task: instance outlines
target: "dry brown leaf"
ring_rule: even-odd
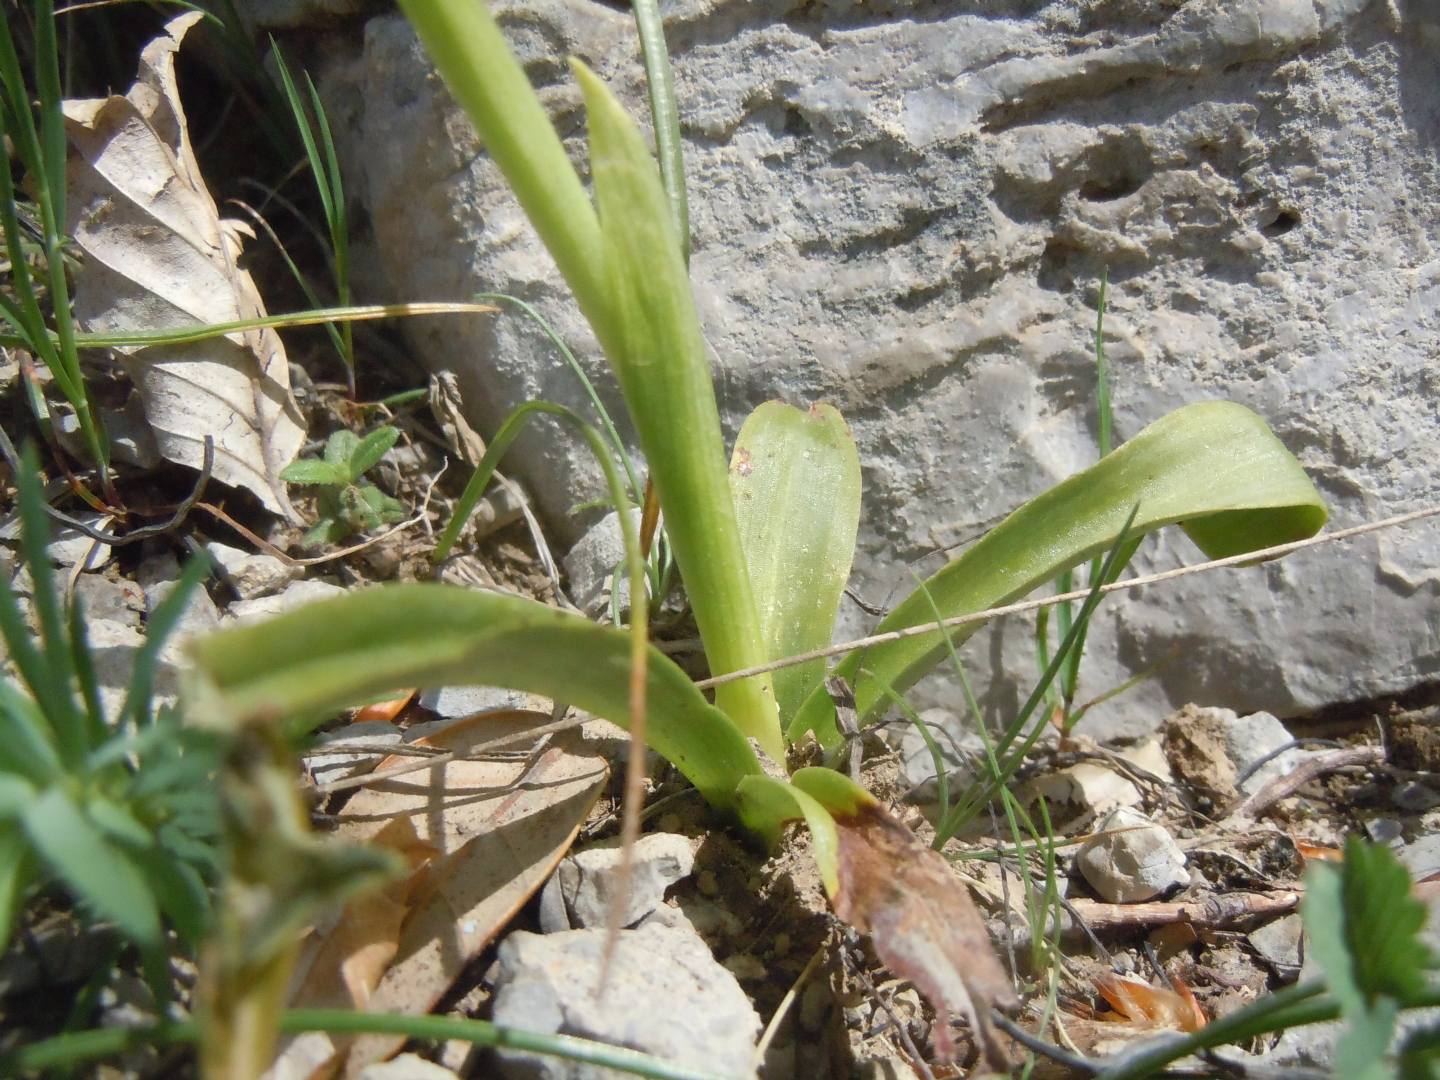
[[[1194,1032],[1204,1027],[1207,1021],[1194,995],[1183,981],[1176,977],[1171,978],[1175,990],[1153,986],[1142,980],[1112,975],[1102,975],[1095,979],[1096,990],[1117,1011],[1098,1015],[1098,1019],[1152,1028]]]
[[[93,332],[148,331],[241,320],[265,315],[263,305],[250,273],[238,267],[245,227],[222,220],[200,173],[188,135],[174,72],[175,55],[186,32],[203,16],[192,12],[177,17],[142,52],[138,79],[126,96],[66,101],[64,107],[71,145],[68,200],[75,241],[86,255],[76,277],[75,310],[82,329]],[[274,512],[294,517],[279,471],[294,458],[304,440],[304,421],[290,393],[287,358],[277,333],[266,328],[194,344],[116,348],[140,396],[161,453],[169,460],[200,469],[205,435],[215,437],[214,475],[222,482],[249,489]]]
[[[1294,837],[1294,843],[1297,851],[1305,861],[1316,860],[1338,863],[1343,861],[1343,852],[1338,848],[1331,846],[1320,845]]]
[[[377,721],[392,722],[401,714],[416,694],[416,689],[411,689],[402,696],[369,704],[355,710],[352,722],[357,723]]]
[[[346,993],[357,1008],[366,991],[370,1011],[422,1013],[431,1009],[465,967],[540,886],[569,847],[604,784],[607,772],[603,758],[586,747],[577,731],[556,734],[533,759],[453,761],[377,783],[358,792],[341,811],[338,832],[348,839],[386,844],[407,853],[418,872],[384,895],[404,909],[392,961],[372,983],[372,963],[386,948],[387,908],[381,903],[362,915],[371,921],[367,933],[348,930],[344,919],[310,950],[290,1002],[295,1008],[333,1004],[335,994]],[[462,753],[476,744],[550,723],[549,714],[514,710],[460,720],[417,743]],[[320,1034],[290,1041],[271,1075],[277,1078],[310,1077],[331,1066],[342,1042]],[[399,1036],[364,1036],[351,1043],[345,1063],[346,1075],[356,1075],[364,1065],[391,1056],[405,1041]],[[396,756],[381,762],[377,772],[415,759]],[[337,958],[349,962],[349,970],[335,971]]]
[[[845,818],[837,817],[839,890],[833,901],[837,916],[871,936],[879,959],[896,974],[912,981],[931,1003],[937,1014],[934,1039],[938,1055],[949,1060],[954,1054],[948,1023],[950,1011],[958,1012],[969,1022],[990,1066],[1003,1072],[1009,1067],[1005,1051],[996,1038],[988,1015],[991,1007],[1010,1012],[1019,1007],[1018,998],[992,947],[984,922],[967,891],[941,855],[918,840],[910,830],[875,804]]]

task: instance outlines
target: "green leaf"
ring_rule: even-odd
[[[26,891],[34,878],[34,860],[29,844],[18,823],[10,821],[0,821],[0,955],[6,951]]]
[[[1141,533],[1179,522],[1209,557],[1224,557],[1308,537],[1322,528],[1327,514],[1317,491],[1296,460],[1252,411],[1230,402],[1204,402],[1184,407],[1157,421],[1095,465],[1032,499],[924,584],[937,609],[948,618],[1008,603],[1112,545],[1131,509],[1139,503],[1134,529]],[[939,632],[876,645],[847,657],[837,670],[854,685],[861,718],[872,721],[887,702],[880,688],[886,684],[903,693],[948,654]],[[809,728],[827,745],[837,741],[833,707],[822,690],[813,692],[790,728],[792,740]],[[934,622],[934,611],[927,597],[916,592],[899,605],[877,628],[882,632]],[[958,645],[976,631],[977,623],[951,629],[950,638]]]
[[[99,915],[114,922],[126,936],[143,948],[158,946],[162,937],[156,902],[139,871],[121,850],[111,844],[62,789],[53,786],[26,807],[21,819],[25,832],[40,856],[75,895]]]
[[[1440,1026],[1431,1025],[1413,1031],[1407,1035],[1401,1047],[1398,1068],[1400,1080],[1440,1080]]]
[[[746,825],[772,843],[778,840],[781,827],[787,822],[803,818],[810,830],[812,841],[812,853],[828,896],[834,896],[838,890],[838,844],[836,824],[829,811],[807,792],[786,781],[764,775],[746,776],[738,785],[739,813]]]
[[[0,676],[0,769],[24,775],[38,783],[46,783],[62,771],[62,765],[51,741],[44,717],[34,701],[25,695],[7,678]]]
[[[287,483],[323,486],[339,486],[345,484],[349,478],[348,469],[342,465],[318,459],[302,459],[291,463],[281,470],[280,478]]]
[[[1401,999],[1424,992],[1430,955],[1419,934],[1427,915],[1426,906],[1412,895],[1409,874],[1388,849],[1350,836],[1341,866],[1318,863],[1306,874],[1306,894],[1301,906],[1310,952],[1317,959],[1347,1025],[1336,1045],[1335,1074],[1374,1080],[1393,1074],[1383,1061],[1393,1036]]]
[[[342,428],[329,435],[323,453],[324,460],[341,468],[345,477],[345,483],[354,478],[349,474],[349,466],[360,443],[359,437],[347,428]]]
[[[24,807],[36,797],[36,786],[24,778],[13,773],[0,773],[0,821],[8,821],[16,818]]]
[[[629,635],[523,598],[428,583],[380,586],[323,601],[254,625],[216,632],[190,646],[200,673],[210,684],[192,687],[198,706],[191,715],[219,725],[273,722],[291,716],[338,708],[370,694],[405,686],[479,683],[543,694],[623,725],[628,724]],[[726,716],[708,704],[689,678],[668,658],[652,647],[647,660],[648,743],[688,777],[709,801],[724,808],[733,805],[735,788],[743,776],[761,772],[753,750]]]
[[[372,468],[398,441],[400,433],[395,427],[383,426],[367,434],[358,444],[352,452],[350,459],[350,475],[352,480],[357,480]]]
[[[714,674],[721,674],[765,662],[764,646],[730,493],[722,435],[705,345],[670,207],[655,164],[636,125],[601,81],[577,60],[571,64],[583,91],[587,110],[593,181],[601,225],[603,259],[617,337],[610,356],[641,442],[665,516],[666,528]],[[761,675],[719,686],[716,703],[773,757],[782,760],[785,752],[770,678]]]
[[[730,481],[741,538],[768,659],[775,660],[830,645],[842,592],[849,577],[859,520],[861,488],[860,464],[852,435],[839,412],[825,403],[812,406],[808,412],[775,400],[757,407],[742,426],[731,458]],[[825,662],[818,659],[775,672],[772,676],[782,725],[787,722],[824,678]]]
[[[304,546],[313,546],[317,545],[335,543],[348,537],[352,531],[347,524],[335,518],[329,517],[323,517],[301,537],[300,543]]]

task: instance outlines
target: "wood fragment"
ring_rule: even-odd
[[[1268,893],[1235,892],[1207,897],[1193,901],[1116,904],[1080,899],[1071,901],[1075,911],[1096,931],[1186,923],[1199,927],[1212,928],[1257,917],[1278,915],[1294,910],[1303,894],[1298,890],[1285,890]]]
[[[1234,827],[1253,821],[1266,810],[1282,799],[1292,794],[1306,783],[1326,773],[1350,766],[1383,764],[1385,756],[1383,747],[1368,745],[1348,748],[1310,757],[1293,770],[1271,781],[1233,807],[1223,820],[1223,824]]]

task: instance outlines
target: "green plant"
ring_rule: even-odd
[[[330,264],[337,305],[350,306],[352,296],[349,271],[349,234],[343,183],[328,117],[318,92],[308,73],[304,73],[306,97],[302,98],[282,53],[272,41],[284,93],[303,145],[307,162],[321,203],[330,242]],[[355,396],[355,355],[352,323],[346,322],[326,323],[325,328],[345,368],[351,397]],[[312,307],[319,308],[321,304],[305,276],[281,248],[286,263]]]
[[[34,455],[26,453],[16,479],[22,528],[21,563],[29,572],[38,637],[32,634],[8,575],[0,575],[0,630],[20,683],[0,679],[0,943],[7,942],[28,896],[50,882],[63,888],[88,916],[109,922],[140,951],[157,998],[170,991],[163,920],[167,919],[187,946],[196,946],[210,923],[209,892],[217,866],[218,807],[212,786],[219,759],[216,737],[183,723],[171,707],[154,708],[152,695],[158,658],[184,607],[208,570],[202,557],[187,565],[179,582],[151,616],[118,716],[105,715],[79,599],[64,613],[47,549],[49,536]]]
[[[319,521],[301,538],[304,544],[335,543],[353,534],[403,520],[406,508],[397,500],[362,478],[395,444],[399,436],[398,429],[382,425],[362,438],[347,429],[339,429],[328,438],[321,458],[303,458],[291,463],[279,475],[288,483],[320,487],[317,505]]]
[[[921,894],[923,932],[943,936],[979,921],[958,891],[931,877],[908,832],[885,816],[872,796],[836,770],[812,767],[788,775],[762,758],[784,762],[788,746],[810,734],[832,751],[844,742],[821,663],[796,664],[771,680],[770,662],[827,644],[853,552],[860,500],[858,454],[843,420],[833,408],[764,405],[744,424],[727,471],[712,386],[672,202],[639,130],[600,81],[578,62],[573,65],[587,108],[594,204],[485,6],[463,0],[405,0],[402,5],[561,269],[617,375],[647,460],[718,690],[713,706],[677,666],[643,640],[644,618],[638,611],[627,635],[526,600],[425,584],[374,588],[210,638],[196,645],[196,694],[216,723],[243,727],[295,715],[310,716],[400,684],[483,681],[540,693],[639,729],[711,802],[770,840],[793,818],[806,821],[826,889],[843,917],[874,931],[879,953],[935,997],[934,964],[954,963],[970,991],[961,1007],[983,1036],[988,1002],[1011,994],[978,931],[958,959],[951,938],[905,949],[876,907]],[[855,690],[860,721],[867,724],[964,641],[974,626],[944,631],[934,624],[1019,597],[1091,557],[1106,555],[1101,574],[1116,572],[1146,533],[1177,522],[1211,555],[1238,554],[1317,532],[1326,514],[1312,483],[1259,417],[1238,405],[1208,401],[1163,417],[1095,465],[1026,504],[902,602],[879,627],[915,633],[855,651],[835,669]],[[995,744],[992,780],[956,803],[963,814],[985,805],[1044,727],[1031,707]],[[481,463],[443,540],[451,541],[508,441],[497,437]],[[634,587],[643,571],[622,491],[617,495]],[[1094,589],[1050,666],[1065,662],[1100,594]]]
[[[53,0],[37,0],[33,6],[35,74],[39,118],[37,122],[8,19],[0,21],[0,76],[5,88],[0,111],[0,135],[11,144],[30,182],[29,212],[24,214],[8,167],[0,170],[0,226],[4,232],[9,262],[10,292],[0,291],[0,314],[16,331],[25,348],[42,361],[75,414],[87,451],[107,484],[108,447],[80,363],[75,322],[71,308],[64,252],[66,236],[66,143]],[[29,385],[29,401],[38,421],[47,429],[49,413],[38,389]],[[24,244],[26,232],[38,235],[38,252]],[[38,254],[40,266],[31,270],[32,253]]]

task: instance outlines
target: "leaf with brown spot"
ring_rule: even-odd
[[[837,916],[871,936],[878,956],[896,975],[909,979],[931,1003],[937,1015],[934,1037],[937,1053],[946,1060],[954,1056],[948,1025],[951,1011],[967,1019],[991,1069],[1008,1070],[1007,1055],[995,1037],[989,1018],[990,1007],[1011,1012],[1019,1007],[1018,997],[995,953],[982,918],[964,886],[941,855],[918,840],[911,831],[876,804],[836,818],[839,843],[839,891],[832,899]]]

